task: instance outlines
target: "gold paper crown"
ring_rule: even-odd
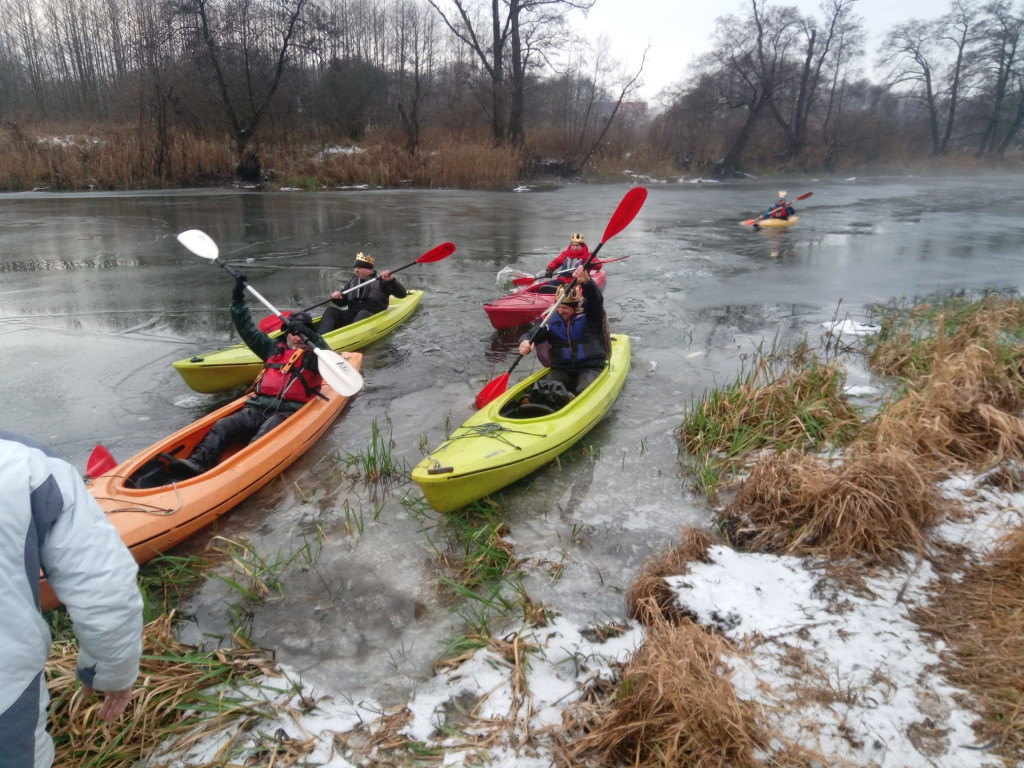
[[[786,197],[786,191],[784,190],[779,190],[778,195],[779,199],[785,199]]]
[[[572,233],[570,239],[570,244],[584,244],[586,243],[584,235],[581,233]]]
[[[582,296],[580,286],[574,286],[562,303],[566,305],[577,305],[580,303]],[[556,302],[565,294],[565,286],[558,286],[555,296]]]
[[[356,254],[355,260],[357,265],[361,262],[372,267],[374,266],[374,258],[370,255],[360,252]]]

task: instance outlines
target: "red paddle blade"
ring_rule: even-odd
[[[437,246],[421,256],[416,261],[416,263],[429,263],[439,261],[451,255],[456,249],[456,245],[448,241]]]
[[[506,391],[510,375],[507,371],[490,382],[478,393],[475,401],[475,405],[478,410],[482,408]]]
[[[118,463],[106,447],[101,444],[97,444],[94,448],[87,461],[86,470],[87,477],[96,478],[101,476],[115,467]]]
[[[803,200],[813,195],[813,192],[808,192],[796,198],[795,198],[794,202]]]
[[[260,330],[268,334],[272,333],[281,329],[282,324],[278,316],[274,315],[268,315],[259,321],[257,325]],[[287,318],[289,316],[293,313],[289,310],[285,310],[280,313]]]
[[[601,241],[602,243],[607,241],[623,230],[635,217],[646,200],[648,192],[645,188],[636,187],[627,192],[612,216],[607,226]]]
[[[520,286],[524,286],[531,285],[538,279],[531,276],[529,277],[518,277],[513,279],[513,285]]]

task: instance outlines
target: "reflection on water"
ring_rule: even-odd
[[[438,545],[451,533],[446,519],[417,507],[418,492],[408,484],[379,499],[338,476],[327,455],[366,450],[372,422],[391,424],[394,458],[410,466],[471,414],[474,393],[513,361],[520,329],[495,332],[481,306],[501,294],[494,277],[503,266],[534,274],[562,249],[570,232],[583,231],[595,243],[627,187],[577,184],[560,190],[519,194],[415,190],[285,194],[229,191],[0,197],[0,312],[7,349],[20,363],[5,370],[5,428],[32,434],[80,466],[96,441],[125,458],[239,393],[199,397],[186,388],[169,363],[237,340],[227,311],[232,283],[222,271],[182,250],[173,234],[192,227],[207,231],[261,293],[283,309],[314,305],[350,275],[355,252],[371,252],[382,267],[402,265],[447,239],[459,246],[452,258],[404,271],[403,283],[426,294],[411,321],[364,352],[365,388],[331,430],[291,469],[187,546],[199,553],[216,530],[290,563],[279,575],[280,588],[258,603],[242,604],[218,583],[209,583],[193,605],[196,636],[228,637],[238,615],[250,635],[329,690],[353,696],[398,697],[429,675],[444,641],[462,628],[458,604],[440,583]],[[822,323],[837,313],[864,320],[868,304],[930,293],[1020,287],[1021,194],[1017,177],[786,182],[816,194],[799,208],[799,225],[779,232],[754,232],[737,224],[769,203],[779,183],[656,185],[635,222],[605,245],[602,257],[632,256],[608,267],[606,303],[613,331],[632,336],[632,372],[611,414],[576,449],[498,496],[519,557],[560,565],[558,581],[541,565],[523,575],[531,596],[572,617],[622,617],[624,589],[646,555],[687,523],[702,524],[710,514],[679,470],[674,432],[687,405],[708,386],[734,378],[742,357],[766,340],[818,339]],[[534,356],[517,368],[513,381],[533,370]]]

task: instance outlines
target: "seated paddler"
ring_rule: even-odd
[[[321,319],[319,331],[323,334],[362,320],[387,309],[390,297],[403,298],[407,295],[407,291],[388,269],[377,274],[373,256],[360,252],[355,257],[354,274],[345,288],[333,291],[331,295],[332,306],[325,310]]]

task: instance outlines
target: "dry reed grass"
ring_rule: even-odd
[[[1018,528],[1005,538],[987,561],[968,569],[963,578],[944,580],[929,606],[915,613],[915,620],[945,641],[950,650],[942,655],[944,671],[952,683],[970,691],[982,712],[982,718],[975,726],[981,742],[992,743],[994,750],[1017,766],[1024,760],[1024,528]]]
[[[881,446],[896,446],[912,452],[929,466],[938,470],[969,468],[976,469],[995,464],[1007,458],[1024,459],[1024,423],[1018,415],[1024,405],[1024,380],[1018,367],[1002,363],[996,354],[977,344],[971,344],[955,354],[945,356],[935,363],[930,374],[921,385],[885,407],[867,428],[864,438],[866,442]]]
[[[671,544],[666,549],[647,559],[640,572],[630,585],[626,593],[627,615],[650,627],[665,622],[676,622],[687,615],[680,606],[675,594],[665,582],[664,577],[686,574],[688,562],[709,562],[708,550],[713,543],[712,536],[706,531],[688,527],[683,530],[679,541]]]
[[[881,329],[876,339],[867,338],[869,367],[876,373],[896,376],[915,381],[930,373],[934,360],[964,352],[969,346],[979,346],[1003,358],[1024,336],[1024,300],[1004,297],[992,294],[977,302],[951,298],[934,303],[922,302],[909,308],[893,305],[876,310],[880,313],[879,325]]]
[[[920,466],[912,454],[895,448],[871,452],[851,453],[840,464],[792,451],[779,455],[764,453],[722,514],[722,526],[732,544],[755,551],[822,556],[832,561],[856,561],[868,564],[896,564],[905,550],[923,548],[926,529],[938,519],[944,504],[935,487],[935,476]]]
[[[45,668],[51,700],[50,720],[56,747],[55,765],[65,768],[128,768],[145,758],[162,742],[175,738],[182,747],[227,727],[235,719],[272,715],[256,708],[256,701],[228,697],[223,690],[216,694],[206,694],[209,689],[247,680],[258,674],[271,674],[274,666],[263,650],[249,648],[217,650],[210,654],[197,653],[173,640],[173,612],[160,617],[145,626],[140,677],[127,710],[119,721],[106,724],[95,716],[102,700],[98,696],[84,702],[76,678],[77,645],[72,641],[55,642]],[[304,742],[279,738],[273,746],[276,766],[288,766],[312,747]]]
[[[569,712],[563,727],[562,744],[555,756],[561,766],[577,766],[589,764],[701,768],[742,768],[762,765],[755,755],[767,743],[757,707],[738,699],[721,656],[730,651],[726,641],[686,620],[678,625],[661,622],[651,627],[644,645],[633,655],[614,694],[579,704]]]

